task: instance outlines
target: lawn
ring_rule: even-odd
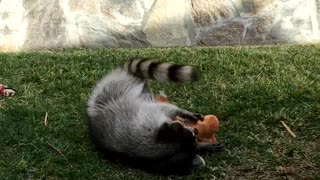
[[[220,120],[220,130],[217,136],[219,141],[225,143],[226,151],[220,154],[203,156],[207,162],[206,166],[196,171],[187,178],[192,179],[284,179],[288,178],[301,179],[316,179],[320,177],[320,46],[316,45],[302,46],[240,47],[206,48],[116,49],[102,50],[73,49],[50,52],[14,53],[0,53],[0,83],[9,85],[17,90],[17,96],[10,98],[0,97],[0,179],[158,179],[162,178],[101,159],[90,143],[85,126],[85,109],[88,95],[93,85],[103,74],[132,57],[152,57],[168,62],[185,63],[197,66],[201,74],[201,81],[185,85],[150,83],[155,94],[163,89],[171,100],[181,107],[206,114],[215,114]],[[295,138],[291,136],[280,121],[285,122],[297,136]],[[47,125],[43,124],[47,112]],[[170,177],[179,179],[184,177]]]

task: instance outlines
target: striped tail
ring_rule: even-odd
[[[193,82],[198,80],[199,76],[194,67],[186,65],[180,65],[167,63],[163,63],[158,61],[154,61],[149,59],[134,59],[126,63],[124,67],[129,73],[135,76],[145,79],[153,79],[160,82],[173,82],[177,83],[182,82],[182,83]]]

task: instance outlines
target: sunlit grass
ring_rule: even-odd
[[[223,154],[205,156],[208,165],[196,171],[189,178],[266,179],[284,177],[297,179],[308,178],[319,178],[320,164],[320,46],[277,46],[276,47],[236,48],[177,48],[155,49],[126,49],[92,50],[78,49],[50,52],[0,54],[0,83],[7,84],[17,90],[17,95],[12,98],[0,97],[0,175],[1,179],[114,179],[141,179],[160,178],[149,174],[100,159],[97,153],[91,146],[86,130],[84,114],[88,95],[93,85],[104,73],[121,64],[132,57],[152,57],[163,61],[189,64],[197,66],[201,74],[201,80],[194,84],[183,85],[151,83],[154,94],[163,89],[171,100],[181,107],[207,114],[216,114],[220,120],[220,130],[218,134],[218,140],[226,144],[227,150]],[[291,137],[279,121],[284,121],[297,134],[296,138]],[[66,159],[49,146],[48,143],[63,153]],[[48,125],[44,126],[45,113],[48,112]]]

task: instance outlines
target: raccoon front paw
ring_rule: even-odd
[[[179,121],[174,121],[169,124],[169,128],[173,133],[177,134],[181,134],[184,128],[183,124]]]
[[[197,146],[197,153],[203,154],[204,153],[214,153],[223,152],[225,149],[225,145],[221,143],[216,144],[206,143],[198,143]]]

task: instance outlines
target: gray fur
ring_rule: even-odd
[[[185,114],[190,116],[194,115],[188,111],[179,108],[173,105],[162,104],[156,103],[146,84],[146,79],[150,78],[148,72],[148,68],[151,62],[147,61],[141,63],[139,76],[136,75],[138,61],[134,61],[130,64],[126,64],[123,68],[117,68],[106,75],[103,79],[98,82],[91,95],[88,101],[88,105],[87,109],[89,130],[96,145],[103,149],[111,151],[125,154],[130,157],[149,159],[159,159],[167,157],[171,157],[183,151],[181,142],[175,142],[161,143],[156,141],[158,131],[162,125],[166,123],[171,124],[173,119],[179,114]],[[171,80],[168,77],[168,70],[169,64],[161,64],[153,73],[154,79],[167,82]],[[179,82],[188,82],[192,81],[191,74],[193,70],[190,66],[179,68],[178,77]],[[190,154],[194,156],[193,161],[189,161],[195,166],[199,166],[199,162],[204,163],[203,159],[199,161],[194,152],[195,147],[190,142]],[[195,136],[191,130],[188,131]],[[198,164],[194,164],[196,161]]]

